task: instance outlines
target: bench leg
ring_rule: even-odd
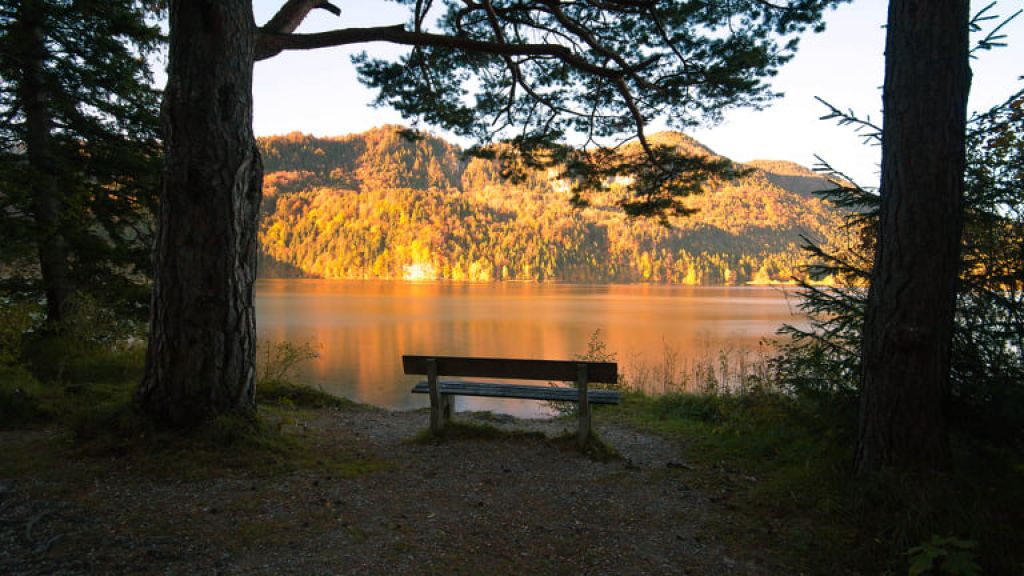
[[[437,371],[436,362],[433,358],[427,361],[428,382],[431,410],[430,428],[432,434],[439,434],[443,429],[445,424],[444,413],[445,396],[440,394],[439,385],[437,378]]]
[[[446,426],[451,420],[454,409],[454,396],[449,394],[441,394],[441,412],[442,426]]]
[[[584,448],[587,444],[591,431],[591,411],[589,403],[588,390],[588,381],[587,368],[586,364],[578,364],[577,388],[579,392],[578,405],[578,412],[579,418],[577,442],[580,448]]]
[[[443,411],[439,405],[435,403],[433,397],[431,400],[431,413],[430,424],[431,432],[435,434],[439,433],[443,430],[444,424],[443,415]]]

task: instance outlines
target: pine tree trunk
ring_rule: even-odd
[[[255,345],[254,285],[256,276],[258,211],[261,198],[262,167],[252,130],[252,80],[256,31],[249,0],[208,1],[174,0],[170,8],[171,39],[167,85],[162,109],[166,158],[154,259],[154,287],[145,374],[136,395],[137,406],[165,426],[190,427],[221,413],[254,409]]]
[[[860,474],[887,468],[901,470],[941,468],[948,463],[949,451],[944,410],[950,390],[950,359],[962,229],[965,152],[966,105],[970,84],[968,57],[969,0],[890,0],[887,34],[882,158],[881,209],[876,253],[864,326],[859,434],[855,465]]]
[[[27,0],[20,6],[19,15],[21,46],[22,79],[19,87],[24,105],[26,137],[26,154],[31,170],[32,208],[36,231],[40,270],[46,298],[46,324],[52,330],[59,329],[67,313],[71,291],[68,270],[68,250],[61,226],[61,201],[58,180],[58,170],[52,147],[53,122],[45,67],[47,51],[44,41],[44,8],[38,0]]]

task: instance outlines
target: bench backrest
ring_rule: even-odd
[[[402,355],[404,373],[408,375],[426,375],[428,371],[428,360],[432,359],[436,362],[437,374],[450,376],[535,380],[566,381],[576,381],[579,363],[587,365],[587,381],[601,383],[617,383],[617,364],[609,362],[560,361],[548,360],[454,357]]]

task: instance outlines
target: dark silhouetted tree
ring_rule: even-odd
[[[16,273],[5,274],[8,291],[45,294],[48,327],[59,329],[76,291],[89,291],[104,301],[141,300],[145,292],[138,281],[149,269],[152,213],[158,191],[159,147],[157,140],[159,92],[154,90],[147,57],[163,45],[159,28],[145,18],[159,8],[159,3],[128,0],[82,1],[21,0],[0,6],[0,202],[0,262]],[[15,280],[39,279],[15,287]]]
[[[950,390],[950,365],[963,224],[966,112],[971,76],[969,64],[969,0],[891,0],[887,25],[885,77],[883,99],[882,166],[878,234],[865,318],[862,348],[861,402],[856,467],[861,474],[885,468],[905,469],[943,467],[949,458],[945,410]]]
[[[855,285],[872,284],[867,298],[863,292],[806,286],[803,308],[811,314],[813,330],[786,327],[796,337],[779,364],[793,387],[834,392],[861,390],[860,431],[856,465],[863,474],[885,468],[904,470],[937,468],[948,464],[947,421],[951,408],[962,426],[1018,444],[1024,440],[1024,425],[1021,420],[1024,323],[1024,256],[1021,252],[1022,212],[1021,176],[1024,147],[1021,91],[967,123],[965,108],[969,84],[967,31],[980,31],[991,4],[968,21],[946,6],[934,15],[930,4],[894,7],[888,37],[885,130],[832,107],[827,117],[868,130],[867,139],[883,141],[883,182],[880,196],[848,184],[827,194],[839,206],[853,209],[847,248],[809,246],[820,261],[811,274],[840,276]],[[1021,14],[1020,10],[992,29],[970,52],[1001,46],[1001,27]],[[901,19],[912,13],[910,24]]]

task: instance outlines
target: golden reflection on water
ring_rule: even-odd
[[[257,283],[257,325],[260,338],[268,340],[315,341],[322,346],[320,358],[299,369],[299,377],[330,392],[361,402],[400,410],[428,405],[425,396],[408,393],[417,378],[402,375],[401,354],[423,354],[550,359],[569,359],[586,351],[591,334],[599,328],[609,351],[617,353],[621,372],[630,362],[654,365],[661,361],[666,346],[683,360],[717,355],[720,349],[757,348],[760,339],[773,336],[780,324],[798,322],[791,299],[781,289],[758,287],[686,287],[647,285],[566,285],[562,284],[299,280],[262,280]],[[457,409],[490,409],[522,416],[543,415],[547,411],[540,402],[459,397]]]

